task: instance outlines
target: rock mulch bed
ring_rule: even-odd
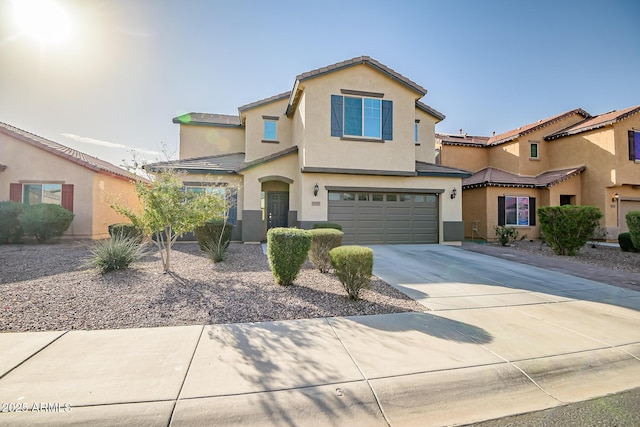
[[[9,332],[82,329],[88,330],[267,321],[322,317],[380,314],[424,310],[422,306],[378,278],[372,280],[371,289],[362,291],[360,301],[349,301],[340,283],[332,274],[322,274],[309,263],[305,264],[293,286],[285,287],[276,285],[260,245],[232,244],[225,262],[214,264],[206,258],[195,243],[179,243],[174,246],[171,274],[163,274],[158,254],[152,246],[147,256],[127,270],[113,272],[103,275],[82,266],[93,243],[63,241],[56,244],[40,245],[32,244],[0,246],[0,332]]]

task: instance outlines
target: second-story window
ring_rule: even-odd
[[[530,144],[530,158],[533,159],[538,159],[539,157],[539,148],[538,143],[534,142],[533,142],[531,143]]]
[[[264,126],[263,139],[269,141],[276,141],[277,139],[277,121],[273,120],[265,119],[264,122]]]
[[[414,123],[414,143],[418,143],[419,142],[418,135],[418,122]]]
[[[331,97],[331,136],[350,138],[360,138],[374,140],[393,140],[393,104],[391,100],[384,100],[376,98],[333,95]]]

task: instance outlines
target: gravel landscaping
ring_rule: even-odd
[[[225,262],[214,264],[206,258],[195,243],[179,243],[174,246],[171,274],[163,274],[159,255],[153,246],[147,256],[127,270],[111,272],[103,275],[82,266],[88,256],[92,242],[62,241],[56,244],[0,245],[0,332],[10,332],[83,329],[87,330],[266,321],[308,318],[392,313],[425,310],[422,306],[378,278],[372,280],[371,289],[362,291],[360,301],[349,301],[340,283],[332,274],[322,274],[309,263],[305,264],[294,285],[286,287],[276,285],[260,245],[231,244]]]

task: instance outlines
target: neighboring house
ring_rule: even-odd
[[[237,208],[229,214],[234,226],[234,239],[250,242],[264,241],[268,229],[281,226],[310,228],[316,223],[329,221],[343,225],[344,243],[440,243],[459,244],[463,237],[461,202],[451,191],[461,192],[461,180],[471,174],[459,169],[434,165],[435,124],[445,118],[442,114],[419,101],[426,93],[426,89],[373,59],[363,56],[297,75],[291,91],[239,107],[237,116],[197,113],[186,114],[172,120],[180,125],[180,160],[147,166],[152,171],[170,168],[188,172],[184,182],[187,191],[216,191],[234,200]]]
[[[600,225],[606,229],[609,239],[616,239],[619,233],[627,230],[625,214],[632,210],[640,210],[640,113],[640,105],[622,110],[593,116],[580,108],[491,137],[440,134],[436,136],[441,164],[473,171],[473,176],[463,179],[463,216],[466,237],[480,237],[495,238],[495,225],[517,226],[521,236],[526,234],[528,238],[538,238],[540,234],[535,211],[537,207],[571,204],[597,206],[604,215]]]
[[[108,237],[108,225],[126,220],[110,207],[111,202],[118,200],[133,207],[139,206],[133,183],[136,177],[125,170],[107,162],[6,124],[0,122],[0,200],[11,200],[28,204],[49,203],[61,205],[75,214],[74,220],[64,237],[91,238],[95,239]]]

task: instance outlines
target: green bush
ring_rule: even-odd
[[[269,264],[276,281],[280,285],[289,285],[293,283],[306,259],[311,245],[311,235],[309,231],[292,228],[271,228],[267,234],[267,252]]]
[[[47,242],[53,238],[61,236],[70,226],[74,218],[74,214],[58,205],[50,204],[34,204],[36,205],[26,206],[24,210],[19,216],[19,220],[25,234],[29,236],[35,236],[39,243]]]
[[[226,245],[223,241],[217,240],[211,240],[204,244],[204,248],[202,250],[206,253],[207,257],[215,263],[222,262],[226,257],[227,250],[230,243],[227,240]]]
[[[222,220],[215,219],[208,221],[203,225],[195,229],[195,235],[201,250],[208,252],[208,248],[210,248],[210,242],[220,243],[225,251],[230,242],[233,229],[233,225]]]
[[[130,237],[120,234],[116,234],[109,239],[98,241],[92,249],[90,258],[85,262],[85,266],[99,269],[102,274],[106,273],[110,271],[126,269],[134,262],[140,259],[146,252],[145,246],[138,237]]]
[[[342,226],[339,224],[325,222],[327,223],[317,223],[313,224],[312,229],[334,229],[342,231]]]
[[[108,226],[108,231],[110,236],[113,237],[119,235],[123,237],[136,238],[141,240],[143,236],[143,233],[131,223],[116,223]]]
[[[358,300],[360,289],[369,289],[373,266],[373,250],[362,246],[341,246],[333,249],[330,252],[331,263],[338,278],[347,292],[349,299]]]
[[[575,255],[576,251],[583,247],[593,234],[595,229],[599,226],[599,220],[603,215],[597,207],[585,206],[565,205],[563,206],[556,206],[542,207],[537,210],[540,221],[540,228],[544,235],[546,243],[550,245],[554,252],[559,255]]]
[[[19,221],[19,215],[24,211],[24,206],[22,203],[10,201],[2,201],[0,204],[0,244],[7,243],[16,243],[20,241],[23,234],[23,230]]]
[[[309,259],[318,268],[320,272],[324,273],[328,272],[331,265],[331,260],[329,253],[332,249],[341,245],[344,233],[339,230],[327,228],[314,229],[309,231],[312,237],[311,246],[309,253]]]
[[[626,214],[626,221],[630,236],[633,245],[636,249],[640,249],[640,211],[631,211]]]
[[[499,242],[502,246],[506,246],[514,242],[518,239],[519,235],[518,230],[513,227],[503,226],[495,226],[495,232]]]
[[[640,250],[640,249],[636,248],[633,243],[629,232],[625,232],[618,235],[618,242],[620,247],[623,252],[636,252]]]

